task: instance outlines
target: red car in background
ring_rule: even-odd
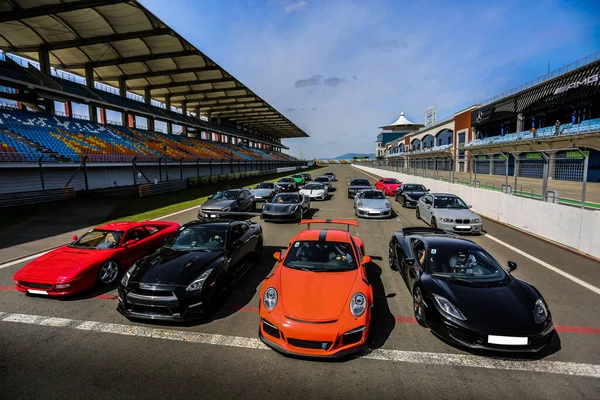
[[[375,188],[382,191],[387,195],[395,195],[396,191],[400,186],[403,183],[396,180],[398,179],[392,178],[380,178],[375,184]]]
[[[132,266],[136,261],[162,247],[166,239],[179,228],[179,224],[172,222],[145,221],[141,222],[118,222],[106,224],[92,229],[79,238],[75,235],[71,244],[53,250],[39,257],[26,265],[13,276],[18,291],[34,294],[53,296],[65,296],[72,295],[99,285],[109,285],[115,282],[120,274]]]

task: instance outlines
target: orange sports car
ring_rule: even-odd
[[[357,221],[331,220],[302,220],[299,224],[308,224],[308,229],[302,231],[291,240],[284,256],[279,252],[273,255],[278,261],[273,273],[266,279],[261,289],[259,309],[260,319],[259,337],[266,344],[284,354],[309,357],[341,357],[366,348],[373,301],[372,289],[367,279],[365,266],[372,259],[365,254],[364,244],[359,238],[349,233],[350,226],[358,226]],[[310,229],[310,224],[347,224],[347,231],[335,229]]]

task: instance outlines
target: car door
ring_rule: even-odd
[[[150,253],[152,248],[152,242],[147,231],[142,225],[131,229],[126,232],[120,246],[123,248],[123,256],[121,260],[123,269],[129,268],[131,265],[144,256]]]
[[[248,223],[244,221],[235,222],[230,225],[227,244],[230,251],[230,272],[234,282],[238,280],[248,264],[255,248],[258,240],[253,233]]]
[[[414,268],[407,265],[405,266],[406,278],[406,282],[409,289],[412,292],[416,282],[420,279],[425,264],[426,248],[424,242],[419,239],[413,238],[410,241],[410,249],[412,253],[410,258],[414,259]]]
[[[429,222],[431,219],[433,204],[433,196],[429,195],[423,197],[423,206],[420,210],[422,218],[424,221]]]

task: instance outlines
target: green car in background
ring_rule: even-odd
[[[305,180],[303,176],[299,174],[295,174],[290,177],[299,185],[303,185],[305,182]]]

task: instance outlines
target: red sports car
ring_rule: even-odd
[[[75,235],[71,244],[53,250],[27,264],[15,274],[13,278],[19,291],[28,293],[55,296],[68,296],[91,288],[97,285],[108,285],[116,281],[120,273],[131,267],[137,260],[161,247],[167,238],[178,229],[179,224],[172,222],[144,221],[142,222],[119,222],[103,225],[90,230],[78,239]]]
[[[285,354],[309,357],[324,357],[337,358],[366,348],[373,302],[372,289],[367,279],[365,267],[371,260],[365,253],[364,245],[361,239],[345,231],[333,229],[325,230],[309,228],[313,223],[344,224],[348,226],[358,226],[357,221],[317,220],[303,220],[300,224],[309,224],[308,228],[291,239],[285,257],[278,252],[273,255],[279,261],[274,271],[265,281],[260,292],[259,312],[260,316],[259,338],[267,345]]]
[[[375,184],[375,188],[382,191],[387,195],[395,195],[396,191],[400,185],[403,183],[394,178],[380,178]]]

